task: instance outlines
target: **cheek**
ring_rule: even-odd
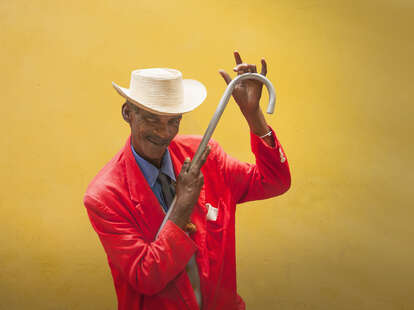
[[[175,127],[171,129],[170,132],[170,139],[172,140],[178,133],[179,129],[178,127]]]
[[[141,125],[136,123],[132,123],[134,124],[131,124],[131,134],[133,137],[135,142],[142,145],[144,142],[144,144],[146,143],[145,138],[147,132],[148,134],[148,130],[147,130]]]
[[[177,123],[179,124],[172,125],[172,133],[174,133],[174,136],[177,135],[178,131],[179,133],[180,123],[180,122]]]
[[[175,136],[177,134],[179,130],[179,126],[173,126],[171,130],[171,131]]]

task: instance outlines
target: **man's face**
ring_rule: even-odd
[[[131,137],[133,146],[136,152],[141,156],[158,167],[160,167],[163,156],[172,139],[177,135],[182,116],[181,114],[169,116],[155,114],[135,107],[127,103],[123,109],[124,118],[129,122],[131,129]],[[125,113],[127,113],[129,121],[125,118]]]

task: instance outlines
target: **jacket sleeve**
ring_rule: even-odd
[[[223,176],[227,184],[233,195],[234,200],[239,203],[255,200],[259,200],[268,198],[283,194],[290,188],[291,182],[290,172],[285,153],[272,128],[271,130],[275,145],[273,148],[267,145],[262,139],[250,132],[251,140],[251,148],[257,162],[253,164],[242,162],[228,155],[219,147],[217,154],[217,160],[220,164],[220,168],[223,172]]]
[[[161,231],[157,240],[150,242],[145,241],[143,236],[137,228],[126,219],[115,212],[93,197],[85,194],[84,201],[90,220],[102,243],[111,264],[115,266],[129,282],[132,287],[142,294],[149,295],[153,295],[159,292],[184,269],[191,257],[197,249],[196,245],[189,236],[171,221],[168,221]]]

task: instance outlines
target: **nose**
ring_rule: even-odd
[[[168,125],[169,124],[164,124],[161,122],[160,122],[155,129],[155,133],[156,133],[158,137],[164,140],[168,140],[169,139],[171,135],[171,131]]]

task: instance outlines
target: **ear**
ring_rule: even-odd
[[[131,112],[126,102],[122,105],[121,111],[122,115],[122,116],[125,121],[130,124],[131,120]]]

